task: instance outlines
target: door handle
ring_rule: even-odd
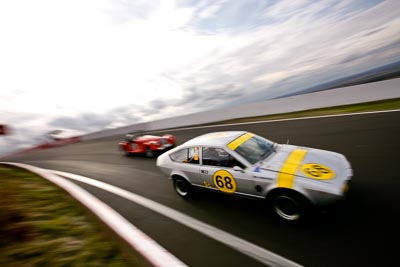
[[[204,174],[208,174],[208,171],[206,170],[201,170],[201,173]]]

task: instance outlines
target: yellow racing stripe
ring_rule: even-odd
[[[255,135],[251,133],[247,133],[245,134],[244,134],[239,137],[228,144],[228,147],[232,150],[234,150],[243,143],[248,140]]]
[[[293,188],[295,175],[301,163],[307,152],[307,150],[297,149],[296,149],[289,155],[282,167],[278,175],[277,180],[277,186],[280,187],[289,188]]]

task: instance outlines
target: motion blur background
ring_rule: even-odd
[[[396,0],[296,1],[229,0],[217,1],[174,1],[72,0],[68,1],[54,0],[7,0],[0,2],[0,124],[9,125],[10,134],[0,138],[0,155],[37,144],[58,136],[65,137],[149,121],[292,95],[390,78],[399,77],[400,63],[400,2]]]

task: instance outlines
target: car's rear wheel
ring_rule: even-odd
[[[173,181],[173,186],[177,194],[182,197],[188,199],[186,198],[191,198],[193,194],[193,189],[192,185],[183,178],[181,177],[175,177]]]
[[[280,191],[275,193],[270,197],[272,209],[275,214],[280,218],[286,221],[300,221],[304,219],[309,211],[310,206],[308,202],[304,197],[297,193],[288,191]]]

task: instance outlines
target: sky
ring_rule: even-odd
[[[400,60],[400,0],[325,0],[321,1],[309,0],[207,0],[203,1],[155,0],[0,0],[0,123],[11,126],[12,134],[0,137],[0,155],[41,142],[46,132],[61,129],[72,135],[77,135],[154,120],[269,99],[293,92]]]

